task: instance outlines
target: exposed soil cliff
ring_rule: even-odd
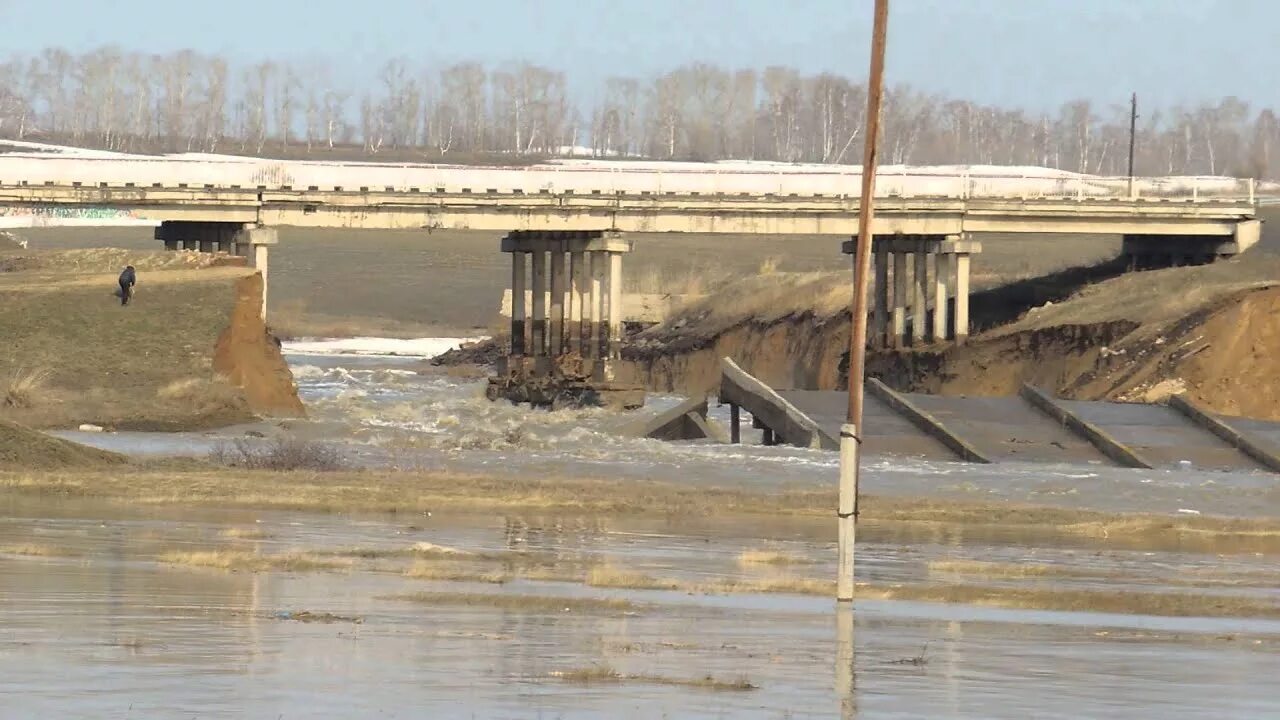
[[[1063,300],[1017,310],[1016,304],[1023,291],[990,290],[981,301],[994,326],[970,339],[967,345],[873,352],[868,359],[868,372],[903,390],[958,395],[1010,395],[1028,381],[1070,398],[1154,402],[1180,391],[1221,412],[1280,420],[1280,286],[1280,262],[1267,256],[1245,257],[1213,265],[1133,273],[1078,287],[1114,273],[1114,266],[1062,275],[1063,283],[1037,282],[1036,301],[1055,296]],[[801,311],[766,297],[760,302],[775,311],[711,325],[699,309],[640,336],[629,352],[651,389],[692,394],[711,392],[719,383],[719,358],[728,356],[766,382],[778,388],[836,389],[843,386],[849,316],[833,302],[813,304],[813,310]],[[1008,304],[996,302],[1003,291]],[[1001,316],[1017,319],[1000,323]]]

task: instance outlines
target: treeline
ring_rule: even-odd
[[[54,49],[0,63],[0,137],[59,141],[119,151],[158,152],[320,153],[353,146],[370,155],[395,153],[430,160],[486,155],[539,157],[583,146],[597,156],[693,160],[742,159],[855,164],[860,161],[865,115],[865,85],[834,74],[807,75],[785,67],[731,70],[698,62],[653,78],[610,78],[589,102],[569,97],[564,73],[528,64],[489,68],[472,62],[427,69],[392,59],[355,91],[339,85],[330,66],[269,62],[236,68],[225,58],[184,51],[166,55],[132,53],[109,47],[78,55]],[[1037,165],[1118,176],[1127,173],[1129,125],[1128,98],[1100,107],[1084,100],[1069,102],[1052,114],[989,106],[896,86],[885,90],[883,163]],[[1137,132],[1136,172],[1143,175],[1198,174],[1276,177],[1280,170],[1272,155],[1280,134],[1275,112],[1231,97],[1193,107],[1143,109]]]

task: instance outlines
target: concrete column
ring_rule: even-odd
[[[964,344],[969,334],[969,296],[970,274],[970,253],[956,253],[955,258],[956,271],[955,282],[955,339],[958,344]]]
[[[609,312],[608,316],[609,330],[609,336],[608,359],[613,360],[620,359],[622,335],[622,252],[610,251],[608,255],[609,261]]]
[[[564,352],[565,308],[565,254],[557,242],[550,251],[550,259],[551,263],[550,312],[548,354],[553,357],[559,356]]]
[[[568,341],[569,351],[580,355],[583,351],[584,325],[584,297],[585,293],[584,252],[578,251],[570,253],[569,304],[569,320]]]
[[[922,345],[926,339],[927,307],[928,289],[927,285],[928,277],[928,254],[922,246],[913,253],[914,259],[913,295],[912,300],[912,340],[914,345]]]
[[[194,237],[187,237],[182,239],[185,249],[189,251],[201,251],[201,243],[199,239]]]
[[[587,254],[589,260],[590,270],[589,293],[589,332],[587,338],[587,357],[600,358],[604,356],[602,349],[607,340],[607,334],[602,327],[605,320],[604,310],[606,302],[603,291],[606,261],[604,254],[600,252],[591,252]]]
[[[934,311],[932,333],[932,339],[936,342],[941,342],[947,340],[948,330],[948,296],[949,274],[951,265],[948,253],[939,252],[934,254],[935,267],[934,280]]]
[[[891,325],[889,346],[894,347],[900,347],[903,343],[905,335],[905,305],[908,295],[906,254],[894,251],[893,256],[893,295]]]
[[[255,269],[259,272],[262,278],[262,301],[261,316],[264,320],[267,316],[268,292],[269,283],[268,276],[269,245],[265,244],[258,244],[253,246],[255,251],[254,265]]]
[[[532,280],[531,284],[532,300],[532,315],[531,336],[532,354],[536,357],[545,357],[547,353],[546,338],[546,297],[547,285],[546,262],[546,252],[540,249],[532,252]]]
[[[262,305],[261,314],[264,321],[267,316],[267,304],[269,285],[269,247],[278,243],[278,235],[275,228],[261,226],[254,224],[244,224],[233,230],[227,229],[231,234],[233,242],[238,246],[252,248],[253,252],[252,258],[254,267],[262,277]],[[219,231],[215,228],[203,228],[204,237],[215,237]]]
[[[198,227],[197,232],[199,236],[199,251],[205,253],[214,253],[218,248],[218,238],[216,229],[205,225]]]
[[[526,252],[512,252],[512,267],[511,290],[512,294],[511,317],[511,356],[523,356],[526,351],[525,335],[527,314],[525,298],[526,290]]]
[[[875,269],[873,309],[873,322],[871,336],[871,342],[874,346],[883,347],[888,344],[888,321],[890,290],[889,283],[889,253],[885,245],[881,244],[877,245],[873,242]]]

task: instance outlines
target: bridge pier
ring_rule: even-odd
[[[155,228],[154,237],[162,241],[168,250],[182,250],[212,253],[218,252],[243,257],[263,276],[262,318],[266,318],[269,259],[269,247],[278,244],[278,235],[276,229],[248,223],[173,221],[165,221]]]
[[[616,231],[519,231],[508,234],[502,241],[502,251],[512,254],[512,310],[510,350],[488,388],[489,399],[500,398],[542,406],[583,405],[606,405],[625,408],[643,405],[643,389],[620,381],[622,328],[622,255],[632,249],[632,243]],[[526,289],[532,301],[532,320],[526,316]],[[526,258],[532,256],[532,273],[526,277]],[[525,326],[531,325],[530,337],[526,338]]]
[[[897,348],[952,341],[963,345],[969,334],[970,259],[972,254],[981,251],[981,244],[959,235],[903,235],[876,235],[873,242],[875,278],[871,305],[871,330],[868,334],[868,343],[873,347]],[[853,254],[856,247],[856,240],[843,243],[843,252]],[[910,329],[906,326],[910,306]]]

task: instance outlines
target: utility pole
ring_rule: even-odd
[[[1135,197],[1134,192],[1135,187],[1134,168],[1135,146],[1136,134],[1137,106],[1136,91],[1131,95],[1131,109],[1128,166],[1128,195],[1131,200]]]
[[[888,0],[875,0],[868,89],[858,237],[854,263],[848,386],[848,411],[846,423],[841,427],[838,507],[838,558],[837,601],[852,602],[854,593],[854,551],[858,505],[859,448],[862,428],[867,321],[868,284],[873,237],[874,197],[888,12]]]

